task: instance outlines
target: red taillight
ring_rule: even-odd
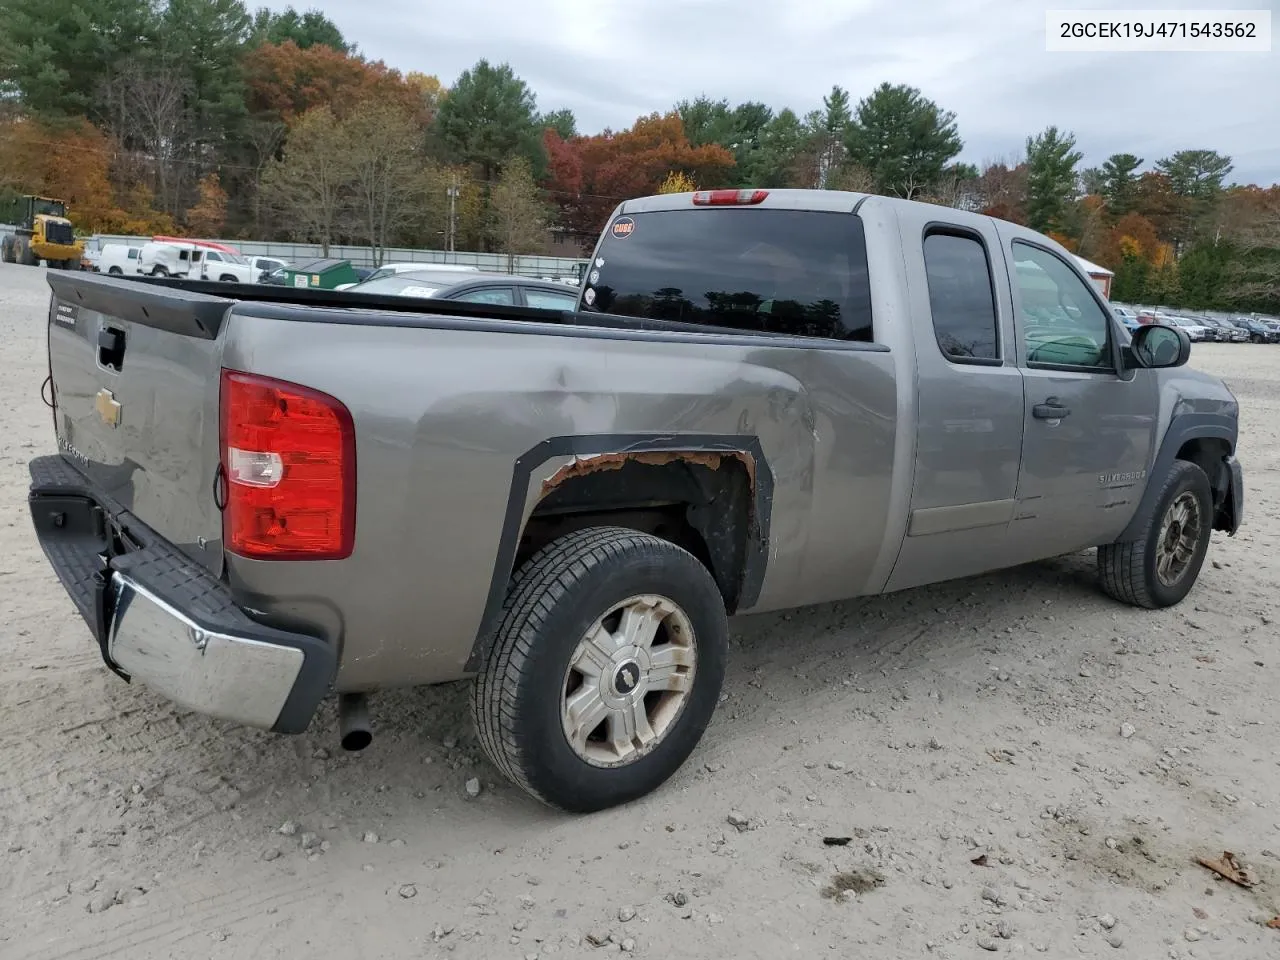
[[[353,422],[345,406],[331,396],[291,383],[224,369],[221,378],[220,408],[222,465],[225,475],[224,541],[226,549],[241,556],[259,559],[294,560],[344,559],[352,553],[355,523],[355,450]]]
[[[696,205],[751,205],[761,203],[768,195],[768,190],[750,190],[722,189],[720,190],[700,191],[693,193],[692,202]]]

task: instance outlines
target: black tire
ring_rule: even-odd
[[[169,274],[166,268],[162,266],[157,266],[152,269],[151,276],[154,277],[168,277]]]
[[[1139,537],[1133,541],[1103,545],[1097,551],[1100,584],[1104,592],[1115,599],[1136,606],[1152,609],[1172,606],[1184,599],[1194,585],[1206,556],[1213,525],[1213,496],[1208,478],[1200,467],[1187,461],[1175,460],[1163,483],[1154,509]],[[1165,583],[1157,573],[1164,522],[1172,507],[1185,493],[1193,496],[1198,505],[1199,532],[1189,561],[1172,583]]]
[[[223,275],[218,279],[222,282],[238,282],[238,277],[231,275]]]
[[[602,527],[577,531],[551,543],[522,565],[510,584],[494,647],[474,683],[472,705],[481,744],[493,764],[516,785],[546,804],[574,813],[592,812],[634,800],[658,788],[684,763],[703,735],[718,701],[727,657],[728,631],[724,602],[709,572],[692,554],[665,540],[624,528]],[[562,725],[562,705],[568,668],[577,646],[595,621],[621,602],[644,593],[667,597],[685,613],[694,635],[695,662],[692,685],[683,706],[659,740],[636,758],[617,766],[596,766],[581,757],[570,744]]]
[[[123,276],[123,270],[117,266],[113,266],[108,269],[108,274],[112,276]]]

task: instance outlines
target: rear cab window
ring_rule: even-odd
[[[868,342],[873,339],[871,299],[864,233],[861,220],[852,213],[756,208],[710,208],[642,212],[613,219],[589,267],[580,307],[585,311],[704,325],[741,331]]]
[[[951,363],[974,363],[1000,365],[997,315],[992,274],[985,246],[978,235],[959,229],[934,229],[925,235],[923,251],[935,338],[942,353]]]

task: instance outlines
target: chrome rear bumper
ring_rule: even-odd
[[[112,608],[107,645],[108,657],[131,677],[180,706],[210,716],[267,729],[274,727],[301,671],[305,657],[301,648],[282,646],[201,624],[126,574],[114,573],[111,578]]]
[[[336,648],[319,637],[271,626],[252,619],[235,601],[228,586],[95,487],[66,458],[55,456],[32,460],[29,503],[36,534],[53,569],[89,627],[106,665],[127,680],[136,680],[184,708],[218,718],[282,733],[305,731],[321,699],[330,691],[337,664]]]

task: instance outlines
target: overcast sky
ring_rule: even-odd
[[[1066,0],[508,0],[433,0],[294,0],[295,7],[319,6],[366,55],[397,68],[436,74],[447,86],[479,58],[508,63],[533,89],[543,112],[567,106],[575,112],[581,133],[626,128],[640,115],[670,109],[677,100],[702,94],[735,102],[752,99],[802,114],[816,108],[834,83],[847,88],[855,103],[881,81],[912,84],[955,115],[966,146],[961,158],[977,164],[1022,153],[1026,137],[1052,123],[1075,133],[1087,165],[1098,165],[1112,152],[1132,152],[1150,163],[1180,148],[1214,148],[1234,158],[1233,181],[1280,183],[1280,52],[1262,53],[1050,53],[1045,50],[1044,14],[1047,9],[1239,9],[1271,9],[1274,30],[1280,29],[1279,0],[1162,0],[1158,3]]]

